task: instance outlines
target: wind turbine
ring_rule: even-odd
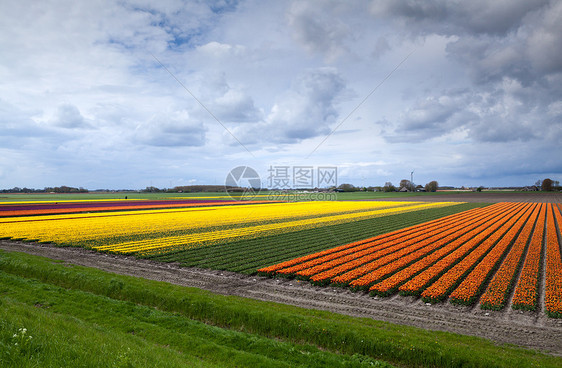
[[[411,182],[411,189],[413,193],[414,190],[414,185],[413,178],[413,174],[415,170],[416,169],[412,170],[411,175],[411,179],[410,184]]]

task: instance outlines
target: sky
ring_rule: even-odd
[[[350,183],[359,186],[380,186],[412,178],[417,185],[436,180],[443,186],[525,186],[546,178],[562,180],[562,2],[541,0],[407,1],[252,1],[127,1],[7,0],[0,2],[0,188],[24,187],[37,188],[65,185],[90,189],[135,189],[202,184],[222,185],[233,168],[245,165],[254,169],[265,187],[282,176],[295,185],[298,168],[311,168],[313,187],[322,168],[337,168],[337,184]]]

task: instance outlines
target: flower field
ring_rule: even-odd
[[[178,203],[170,203],[170,208],[162,209],[117,211],[50,215],[41,215],[42,208],[36,216],[0,217],[0,237],[30,241],[46,242],[67,246],[77,246],[118,253],[147,255],[153,252],[166,252],[211,245],[223,242],[278,234],[378,217],[430,208],[437,208],[451,205],[451,203],[382,202],[339,202],[253,203],[242,205],[201,206],[182,208],[173,208]]]
[[[512,308],[536,310],[543,298],[546,312],[551,316],[562,316],[562,272],[560,238],[562,222],[561,208],[559,204],[513,203],[500,203],[481,208],[477,208],[367,239],[328,249],[258,269],[263,274],[296,277],[324,285],[328,284],[347,286],[357,290],[367,290],[373,294],[385,296],[398,292],[407,295],[419,295],[427,302],[436,302],[448,298],[451,302],[470,305],[478,300],[482,308],[499,310],[505,306],[509,297],[513,293]]]
[[[35,215],[60,214],[110,211],[129,210],[188,207],[209,206],[232,205],[264,203],[268,203],[268,201],[243,201],[210,199],[206,199],[156,200],[123,200],[125,199],[113,200],[67,201],[49,202],[42,201],[36,202],[0,202],[0,217],[30,216]]]
[[[420,296],[425,302],[438,302],[447,299],[453,303],[471,305],[479,301],[481,308],[499,310],[510,304],[513,308],[534,311],[539,309],[555,317],[562,317],[562,274],[560,232],[562,217],[560,204],[503,202],[485,206],[446,202],[363,201],[268,202],[260,201],[233,201],[222,198],[188,199],[176,198],[168,200],[125,200],[0,203],[0,238],[88,248],[103,252],[126,254],[189,266],[305,279],[319,285],[339,285],[381,296],[396,294]]]

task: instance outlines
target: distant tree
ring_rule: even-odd
[[[400,186],[399,184],[400,189],[405,188],[409,190],[412,188],[410,180],[404,179],[403,178],[400,182]]]
[[[479,186],[476,190],[478,191],[476,192],[482,192],[483,188],[483,186]]]
[[[553,189],[553,182],[551,179],[547,178],[542,181],[541,190],[544,191],[552,191]]]
[[[353,192],[358,190],[358,188],[357,188],[351,184],[342,184],[337,188],[345,192]]]
[[[425,185],[425,188],[426,192],[436,192],[438,188],[438,182],[436,181],[431,181]]]
[[[147,187],[142,191],[145,192],[158,192],[162,191],[158,188],[153,186],[149,186]]]
[[[540,179],[535,182],[535,186],[540,187],[541,187],[541,180]]]
[[[396,187],[390,182],[386,182],[383,188],[384,191],[387,192],[392,192],[396,191]]]

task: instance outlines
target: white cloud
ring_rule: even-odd
[[[193,122],[189,117],[188,112],[176,112],[171,114],[160,114],[153,117],[145,123],[138,126],[135,133],[138,142],[149,145],[163,147],[202,146],[205,142],[205,133],[206,129],[202,123]]]
[[[0,187],[70,185],[93,188],[134,188],[186,183],[187,177],[200,183],[220,184],[230,169],[243,163],[265,168],[274,161],[342,166],[341,179],[360,185],[381,185],[386,181],[400,182],[415,167],[419,182],[437,179],[441,184],[524,185],[547,174],[560,181],[560,141],[562,137],[562,70],[561,43],[562,5],[558,0],[453,2],[437,0],[420,3],[388,1],[360,2],[286,2],[247,0],[238,2],[164,1],[83,2],[26,0],[0,3],[0,49],[5,50],[0,61],[0,141],[2,149]],[[414,53],[348,120],[341,122],[370,91],[414,49]],[[174,76],[254,154],[250,155],[176,80]],[[173,73],[172,77],[151,55],[155,55]],[[328,134],[342,122],[341,128],[322,143]],[[304,159],[320,143],[310,160]]]
[[[56,126],[69,129],[82,128],[89,128],[90,126],[86,121],[86,120],[81,114],[77,107],[71,104],[66,103],[59,106],[55,115],[50,123]]]

